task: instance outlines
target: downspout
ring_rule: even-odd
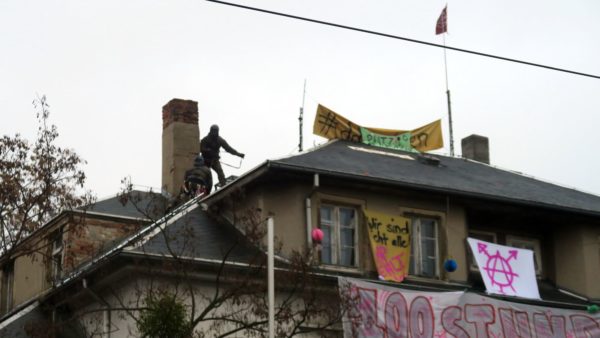
[[[97,295],[92,289],[88,288],[87,279],[83,278],[82,281],[83,288],[100,304],[104,305],[103,318],[104,333],[103,337],[110,338],[111,327],[112,327],[111,323],[110,304],[106,301]]]
[[[312,218],[311,213],[312,215],[311,206],[311,201],[310,194],[305,200],[306,223],[307,231],[307,241],[309,248],[312,244],[311,232],[312,230]]]
[[[312,189],[310,193],[305,200],[306,221],[307,235],[307,242],[309,249],[312,245],[312,239],[311,235],[312,229],[312,215],[311,200],[312,196],[319,186],[319,174],[315,172],[313,179],[313,185]]]

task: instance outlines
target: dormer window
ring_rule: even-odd
[[[51,279],[55,282],[59,280],[62,276],[63,247],[63,230],[59,229],[51,235],[50,239],[52,243],[51,260]]]

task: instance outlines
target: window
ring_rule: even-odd
[[[532,250],[534,253],[534,263],[536,275],[540,276],[542,273],[541,248],[539,239],[530,238],[508,235],[506,239],[507,245],[512,247]]]
[[[475,230],[471,230],[468,237],[480,240],[491,243],[497,243],[497,238],[496,233],[492,232],[483,231]],[[479,268],[470,248],[467,242],[467,254],[469,265],[470,271],[475,272],[479,272]]]
[[[324,234],[322,243],[321,256],[321,262],[325,264],[348,266],[352,267],[357,266],[358,256],[357,247],[357,238],[358,216],[357,209],[350,207],[327,205],[322,205],[320,208],[319,226]]]
[[[4,313],[8,312],[12,307],[12,299],[14,275],[14,261],[11,261],[2,268],[1,293],[0,302],[1,312]]]
[[[428,277],[437,277],[439,273],[438,260],[439,253],[438,244],[438,219],[418,216],[408,216],[412,219],[411,226],[412,235],[411,238],[411,255],[409,271],[410,274]]]
[[[52,242],[51,263],[51,277],[54,282],[58,281],[62,275],[63,246],[63,235],[62,228],[58,230],[52,234],[50,238]]]

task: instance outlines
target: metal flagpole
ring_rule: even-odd
[[[267,221],[267,237],[268,255],[267,259],[268,267],[268,318],[269,328],[268,326],[269,333],[268,338],[274,338],[275,329],[274,314],[274,222],[272,217],[269,217]]]
[[[450,147],[450,155],[454,157],[454,150],[453,127],[452,121],[451,100],[451,96],[448,83],[447,61],[445,43],[445,36],[447,33],[447,27],[445,32],[443,34],[444,56],[445,75],[446,91],[447,96],[448,118],[449,127]],[[446,21],[447,19],[447,13],[446,15]]]
[[[304,83],[302,106],[300,107],[299,124],[299,143],[298,147],[300,152],[304,151],[303,150],[303,115],[305,99],[306,87],[306,80],[305,78]]]

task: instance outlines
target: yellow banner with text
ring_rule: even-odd
[[[404,217],[389,215],[377,212],[364,210],[367,224],[373,256],[380,278],[386,280],[400,282],[408,275],[410,252],[410,220]]]
[[[361,133],[361,128],[365,129],[382,137],[396,138],[404,134],[410,135],[410,146],[417,151],[422,152],[438,149],[443,147],[443,142],[441,120],[437,120],[422,127],[411,130],[397,130],[377,128],[365,127],[358,125],[324,106],[319,104],[313,127],[313,133],[328,139],[342,139],[357,142],[363,141],[363,137]],[[382,140],[381,144],[389,143]]]

